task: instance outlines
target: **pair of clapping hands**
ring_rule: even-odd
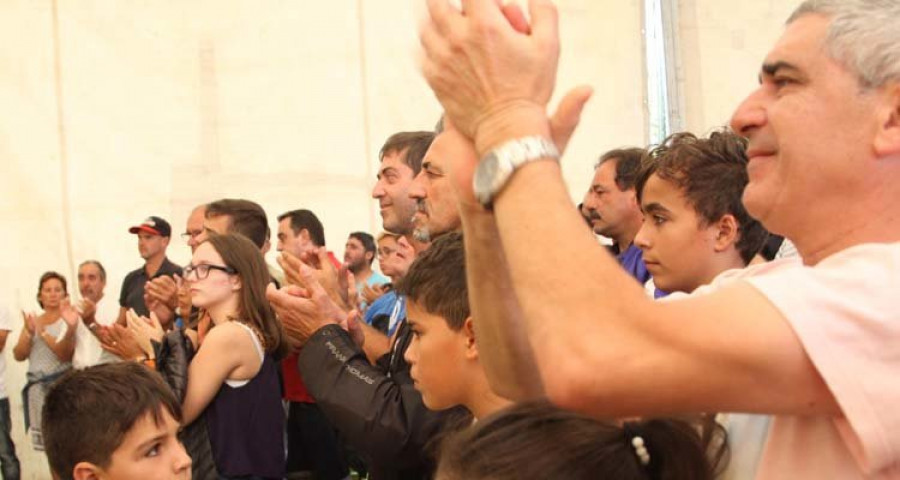
[[[160,342],[164,334],[164,330],[156,314],[151,312],[149,318],[137,314],[132,308],[126,312],[126,326],[117,323],[109,326],[97,326],[95,331],[103,349],[120,357],[125,360],[139,360],[155,358],[155,352],[152,345],[153,341]]]
[[[360,319],[354,276],[343,267],[339,269],[333,265],[325,248],[321,247],[302,259],[284,251],[278,258],[278,262],[285,274],[285,286],[279,289],[271,283],[267,290],[267,297],[281,322],[292,351],[299,349],[318,329],[335,323],[349,332],[356,343],[362,346],[364,339],[364,335],[359,324]]]
[[[188,284],[178,274],[173,276],[163,275],[149,281],[145,284],[144,293],[144,300],[148,310],[156,315],[158,321],[163,325],[169,325],[176,316],[186,317],[191,308],[191,298]]]

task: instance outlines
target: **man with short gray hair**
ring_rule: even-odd
[[[508,265],[506,305],[519,305],[523,314],[516,316],[474,298],[476,328],[503,332],[502,340],[478,351],[500,356],[534,355],[537,372],[497,371],[498,363],[483,359],[494,389],[510,389],[504,384],[542,381],[548,398],[564,407],[604,418],[716,411],[767,413],[775,416],[757,478],[900,478],[900,354],[900,315],[895,301],[900,282],[900,125],[900,3],[895,0],[810,0],[799,7],[761,67],[760,84],[734,112],[731,129],[748,139],[748,184],[742,196],[747,211],[768,229],[793,241],[800,255],[799,261],[779,261],[719,275],[705,292],[666,302],[652,302],[587,235],[567,193],[558,162],[559,124],[549,120],[546,107],[553,91],[559,50],[556,9],[551,0],[532,0],[529,21],[515,5],[501,6],[491,0],[468,0],[465,15],[444,1],[429,1],[429,17],[422,27],[423,72],[454,125],[473,143],[474,155],[457,161],[457,171],[476,180],[454,182],[462,202],[476,198],[491,209],[465,211],[463,225],[479,224],[477,241],[467,245],[467,264]],[[576,90],[560,103],[571,124],[578,121],[574,104],[585,101],[584,91]],[[510,169],[491,169],[497,158],[521,151]]]

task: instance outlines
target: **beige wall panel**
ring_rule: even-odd
[[[727,2],[719,0],[679,0],[680,40],[682,62],[681,76],[686,108],[686,129],[698,133],[704,133],[719,126],[726,125],[737,106],[757,85],[757,76],[763,59],[783,30],[784,22],[800,1],[783,2],[778,0]]]

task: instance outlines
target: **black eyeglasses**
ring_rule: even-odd
[[[236,274],[237,272],[233,267],[215,265],[207,264],[200,264],[198,265],[188,265],[182,269],[182,278],[187,279],[193,274],[196,273],[197,280],[206,279],[209,275],[210,270],[217,270],[222,271],[228,274]]]
[[[180,235],[184,242],[189,242],[197,237],[203,233],[203,232],[204,231],[200,230],[199,231],[187,232],[183,233]]]

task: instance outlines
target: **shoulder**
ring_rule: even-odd
[[[123,284],[127,284],[133,281],[138,277],[144,274],[144,267],[143,266],[131,271],[124,277]]]
[[[229,350],[247,348],[254,348],[252,342],[251,334],[246,327],[237,322],[229,321],[214,327],[207,333],[203,341],[203,347],[208,347],[218,349]]]
[[[157,276],[164,275],[171,275],[179,273],[182,271],[182,267],[172,262],[166,257],[163,261],[160,269]]]

